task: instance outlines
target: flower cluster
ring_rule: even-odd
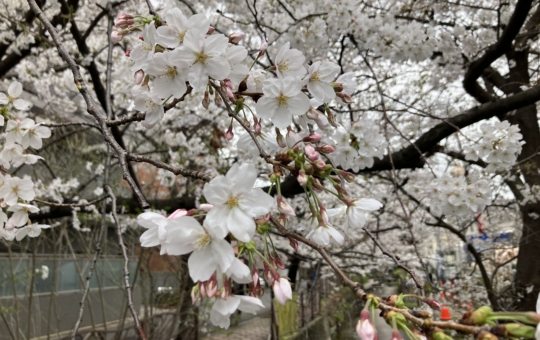
[[[15,117],[18,112],[30,109],[31,105],[28,101],[20,98],[22,91],[22,85],[18,82],[14,82],[8,88],[7,95],[0,92],[0,126],[6,126],[3,135],[4,143],[0,147],[0,170],[6,171],[12,167],[18,167],[24,164],[34,164],[43,157],[28,153],[28,148],[38,149],[42,148],[42,139],[50,137],[51,133],[50,129],[35,123],[31,118],[19,119]],[[1,208],[7,207],[6,212],[0,208],[0,237],[9,240],[17,239],[19,241],[28,235],[30,237],[38,237],[43,229],[50,226],[29,223],[28,213],[35,213],[40,210],[36,206],[29,204],[35,197],[34,183],[29,177],[22,178],[0,173],[0,192]]]
[[[257,269],[254,265],[253,254],[259,254],[252,241],[258,227],[255,218],[259,218],[269,213],[275,203],[273,198],[258,188],[252,188],[258,175],[254,166],[250,164],[234,164],[225,176],[218,176],[205,185],[203,192],[208,203],[201,206],[200,210],[178,210],[167,218],[154,212],[146,212],[138,216],[138,224],[147,229],[141,236],[140,240],[143,247],[161,246],[161,254],[176,255],[190,254],[188,261],[189,274],[196,285],[191,292],[194,302],[201,298],[211,298],[215,300],[211,313],[211,323],[228,329],[230,316],[236,309],[253,313],[263,306],[259,298],[263,292],[260,286]],[[292,297],[292,292],[288,281],[278,275],[277,270],[285,266],[275,251],[263,257],[265,261],[265,277],[283,303]],[[249,296],[234,296],[231,291],[232,281],[250,285]],[[243,253],[248,254],[250,266],[246,265],[240,258]],[[235,256],[235,249],[229,239],[235,240],[238,257]],[[202,224],[197,217],[206,216]]]
[[[439,214],[450,214],[460,216],[465,216],[482,211],[486,205],[491,204],[491,191],[488,181],[480,178],[472,179],[468,179],[462,176],[456,177],[444,176],[435,180],[431,184],[430,206],[434,213]]]
[[[481,159],[487,163],[486,171],[491,172],[497,172],[510,169],[515,163],[523,145],[522,136],[519,132],[520,130],[518,126],[512,125],[506,120],[501,122],[496,122],[492,124],[484,123],[480,125],[480,132],[474,137],[475,141],[473,146],[464,146],[464,150],[467,160],[478,161],[476,160]]]

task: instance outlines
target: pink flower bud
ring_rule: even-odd
[[[309,145],[307,145],[304,147],[304,151],[306,155],[310,160],[314,161],[318,160],[319,156],[319,155],[316,151],[313,146]]]
[[[319,142],[322,138],[323,137],[319,134],[315,132],[313,133],[312,133],[308,136],[303,138],[304,143],[305,142],[309,142],[314,143]]]
[[[403,340],[403,339],[400,334],[397,330],[393,330],[392,335],[392,336],[391,340]]]
[[[341,92],[343,89],[344,88],[342,83],[333,83],[331,84],[335,92]]]
[[[342,99],[343,102],[348,103],[353,103],[352,97],[348,94],[341,92],[335,94]]]
[[[207,298],[206,289],[205,285],[202,283],[200,281],[198,285],[201,297],[202,298],[204,299]]]
[[[323,161],[319,159],[320,160],[315,161],[314,164],[315,168],[319,169],[320,170],[324,170],[326,166],[326,163]]]
[[[306,175],[304,170],[300,170],[298,175],[297,178],[298,183],[303,187],[307,185],[308,179]]]
[[[223,80],[223,84],[228,88],[231,90],[233,89],[233,85],[231,80],[227,78]]]
[[[208,297],[212,297],[217,293],[218,287],[217,283],[216,274],[214,273],[210,279],[206,282],[206,289],[207,295]]]
[[[316,151],[327,154],[331,153],[335,151],[335,148],[333,146],[329,145],[324,145],[320,147],[315,147]]]
[[[431,307],[433,309],[439,311],[441,310],[441,305],[437,301],[432,299],[424,298],[423,301],[425,303]]]
[[[213,205],[211,204],[203,203],[205,204],[201,204],[199,208],[204,211],[207,212],[209,212],[213,207]]]
[[[371,321],[369,313],[367,310],[363,310],[361,313],[360,319],[357,324],[356,329],[357,333],[361,340],[378,340],[378,335],[374,326]]]
[[[187,211],[184,209],[177,209],[177,210],[173,212],[170,216],[167,217],[167,219],[171,220],[182,216],[186,216],[187,215]]]
[[[298,251],[298,242],[294,239],[291,237],[289,237],[290,246],[294,249],[297,254]]]
[[[275,128],[276,134],[276,140],[280,148],[285,148],[287,145],[285,140],[283,136],[278,128]]]
[[[229,43],[236,44],[237,44],[242,40],[244,39],[245,35],[245,33],[241,32],[235,32],[231,34],[230,34],[228,38],[229,38]]]
[[[215,96],[215,104],[218,106],[222,106],[223,102],[221,97],[216,91]]]
[[[123,38],[123,34],[120,33],[122,32],[116,31],[112,31],[110,38],[111,43],[115,44],[120,42]]]
[[[287,301],[292,299],[292,290],[289,282],[286,278],[282,277],[278,279],[280,280],[275,280],[272,286],[276,300],[282,305],[285,305]]]
[[[342,170],[336,169],[336,170],[340,176],[342,176],[347,182],[352,183],[355,181],[355,175],[349,172]]]
[[[125,29],[130,27],[130,26],[134,25],[134,20],[132,19],[120,19],[116,21],[115,26],[115,27]]]
[[[209,26],[209,28],[207,32],[208,35],[212,34],[215,30],[216,29],[212,26]]]
[[[301,141],[301,137],[299,133],[296,132],[289,128],[286,135],[286,143],[289,148],[293,148],[297,143]]]
[[[259,272],[256,266],[254,265],[253,264],[252,273],[253,281],[255,284],[256,285],[260,285],[259,276]]]
[[[259,58],[263,56],[265,52],[268,47],[268,44],[266,40],[263,40],[262,45],[261,43],[260,49],[258,55],[257,59],[258,58]]]
[[[268,285],[273,285],[275,280],[272,272],[266,263],[264,265],[264,270],[263,275],[264,273],[264,278]]]
[[[317,191],[323,191],[324,188],[323,187],[320,182],[317,178],[315,178],[313,184],[312,184],[314,189]]]
[[[119,20],[133,20],[134,18],[133,16],[125,13],[120,13],[117,18]]]
[[[140,85],[143,82],[144,78],[145,75],[143,70],[139,70],[135,72],[135,81],[136,85]]]
[[[202,106],[206,109],[208,109],[210,104],[209,94],[208,91],[205,91],[203,100],[202,101]]]
[[[296,216],[293,208],[283,199],[281,195],[278,195],[277,198],[278,209],[280,213],[285,215],[288,216]]]
[[[254,118],[254,124],[255,134],[261,134],[262,128],[262,127],[259,121],[255,116]]]
[[[232,125],[231,124],[226,132],[226,138],[227,140],[231,140],[234,136],[234,133],[232,129]]]
[[[127,49],[129,50],[126,50],[125,55],[126,57],[130,57],[131,50]]]

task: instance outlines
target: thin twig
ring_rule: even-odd
[[[92,205],[96,203],[98,203],[108,197],[109,196],[104,196],[99,198],[95,200],[85,203],[60,203],[45,201],[37,199],[34,199],[33,201],[46,205],[54,207],[84,207]]]
[[[162,169],[167,170],[176,175],[181,175],[185,177],[188,177],[205,181],[209,181],[213,178],[210,174],[206,174],[202,172],[175,167],[173,166],[150,157],[134,154],[128,153],[126,156],[128,160],[137,162],[141,162],[151,164],[157,167]]]

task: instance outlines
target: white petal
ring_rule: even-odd
[[[235,258],[234,255],[234,251],[230,243],[222,239],[212,239],[210,246],[212,250],[214,261],[220,268],[222,272],[226,272],[229,269]]]
[[[310,106],[310,101],[308,97],[304,93],[300,93],[295,96],[288,99],[287,103],[290,111],[293,115],[300,115],[304,114],[309,110]]]
[[[271,98],[266,96],[263,96],[263,97],[259,99],[256,105],[256,112],[258,116],[264,119],[272,119],[274,116],[278,107],[278,102],[275,98]]]
[[[22,84],[16,81],[12,83],[11,83],[8,89],[8,95],[14,98],[18,98],[22,93],[23,87],[22,89]]]
[[[240,299],[240,303],[238,307],[238,309],[244,312],[254,314],[260,309],[265,307],[264,306],[261,300],[257,298],[249,296],[238,296]]]
[[[233,208],[229,214],[227,222],[228,230],[233,234],[235,238],[243,242],[249,242],[252,238],[255,232],[255,224],[254,220],[239,208]]]
[[[353,203],[359,208],[368,211],[372,211],[380,209],[383,205],[383,204],[378,201],[374,199],[368,198],[362,198],[358,200]]]
[[[224,238],[229,232],[227,223],[228,217],[230,213],[230,209],[225,205],[215,205],[208,213],[205,220],[205,224],[212,235],[217,238]]]
[[[231,188],[234,184],[224,176],[217,176],[204,186],[203,193],[207,201],[211,204],[217,205],[221,204],[225,204],[229,198],[231,193]]]
[[[190,256],[188,260],[188,265],[190,276],[194,282],[203,281],[207,281],[217,269],[217,265],[214,260],[210,247],[207,247],[201,250],[193,252]]]
[[[258,217],[267,214],[270,210],[274,203],[274,199],[260,188],[253,188],[247,192],[242,195],[238,202],[241,209],[248,215],[252,217]]]
[[[206,61],[206,68],[209,76],[217,80],[223,80],[229,75],[230,71],[230,66],[228,62],[225,58],[216,56]]]
[[[226,177],[230,182],[231,187],[233,194],[236,194],[251,190],[258,176],[258,173],[254,165],[249,163],[244,163],[240,166],[236,162],[229,170],[226,175]]]

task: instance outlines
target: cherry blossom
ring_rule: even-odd
[[[230,67],[227,59],[221,56],[226,50],[228,43],[228,38],[221,34],[215,34],[204,38],[203,33],[193,30],[189,30],[185,35],[183,45],[175,51],[177,59],[183,61],[189,65],[188,78],[191,86],[196,90],[204,90],[208,83],[209,77],[218,80],[223,80],[230,74]]]
[[[267,79],[263,85],[263,90],[264,96],[257,102],[256,107],[257,115],[262,118],[271,120],[274,125],[279,128],[285,128],[292,123],[293,116],[303,115],[307,112],[310,106],[309,98],[301,91],[302,83],[299,79],[292,77],[286,77],[282,79]]]
[[[176,51],[170,52],[166,52],[155,54],[153,58],[147,62],[145,69],[146,73],[155,76],[152,92],[153,93],[160,98],[167,98],[172,95],[175,98],[180,98],[186,92],[187,88],[186,82],[187,78],[185,73],[188,67],[187,63],[180,59]]]
[[[346,213],[347,213],[347,220],[348,224],[351,228],[355,228],[360,229],[365,225],[366,221],[365,212],[370,211],[374,211],[379,209],[384,205],[378,201],[374,199],[368,198],[362,198],[357,200],[356,200],[348,205]]]
[[[303,65],[305,60],[305,57],[300,50],[290,48],[290,43],[286,42],[280,49],[277,54],[275,58],[275,63],[278,75],[281,77],[294,76],[298,77],[302,77],[306,74],[306,70]]]
[[[191,30],[196,30],[203,34],[207,32],[210,24],[207,18],[202,14],[195,14],[188,19],[179,8],[173,8],[165,13],[165,19],[168,25],[158,27],[156,31],[156,41],[157,43],[170,48],[175,48],[183,43],[186,33]]]
[[[33,224],[32,224],[24,226],[16,231],[15,237],[17,241],[21,241],[25,236],[32,237],[32,238],[37,237],[41,234],[42,230],[43,229],[47,229],[51,227],[49,225]]]
[[[42,139],[51,137],[51,130],[47,127],[37,124],[31,119],[27,118],[22,120],[20,124],[20,128],[26,130],[22,136],[21,141],[21,145],[25,148],[31,147],[35,149],[40,149],[42,146]]]
[[[255,223],[253,218],[261,216],[269,212],[274,203],[274,199],[259,188],[252,188],[257,178],[257,172],[254,165],[246,163],[240,165],[234,164],[225,176],[218,176],[204,186],[203,192],[205,197],[209,203],[213,204],[213,207],[207,215],[205,223],[211,228],[213,228],[215,233],[224,237],[229,231],[233,234],[235,238],[243,242],[249,242],[255,233]]]
[[[248,296],[230,296],[226,299],[217,299],[214,303],[210,315],[210,321],[215,325],[225,329],[229,328],[230,324],[230,315],[236,311],[237,309],[243,312],[254,314],[260,309],[264,307],[260,299]]]
[[[309,66],[308,73],[304,79],[307,84],[307,88],[314,98],[324,103],[328,103],[335,98],[336,94],[329,82],[334,80],[341,68],[337,64],[329,62],[322,62],[318,61]]]
[[[274,294],[276,299],[281,305],[285,305],[287,301],[292,299],[292,291],[291,286],[289,282],[286,278],[282,277],[278,278],[280,279],[274,281],[272,286]]]
[[[329,225],[319,225],[314,229],[310,231],[306,237],[316,243],[322,246],[327,246],[331,243],[335,244],[340,245],[344,243],[344,238],[342,234],[337,230],[333,227]]]
[[[16,203],[8,208],[7,210],[13,213],[10,219],[12,224],[18,227],[22,226],[26,224],[28,220],[28,213],[37,213],[40,209],[30,204]]]
[[[23,89],[22,84],[16,81],[12,83],[8,86],[8,91],[7,97],[5,93],[0,92],[0,105],[7,105],[12,103],[14,108],[21,111],[25,111],[31,108],[31,103],[23,99],[18,98],[21,96]],[[1,127],[3,124],[3,117],[2,117],[0,125]]]
[[[22,179],[17,177],[8,177],[4,178],[3,184],[0,188],[0,198],[3,198],[6,203],[11,206],[16,204],[18,199],[20,198],[24,200],[29,201],[33,200],[35,196],[34,187],[34,183],[30,179],[26,178]]]
[[[130,57],[135,62],[131,70],[136,71],[144,67],[148,59],[152,58],[154,54],[155,50],[156,41],[155,39],[156,35],[156,31],[155,22],[153,21],[145,25],[142,31],[142,40],[131,50]]]

